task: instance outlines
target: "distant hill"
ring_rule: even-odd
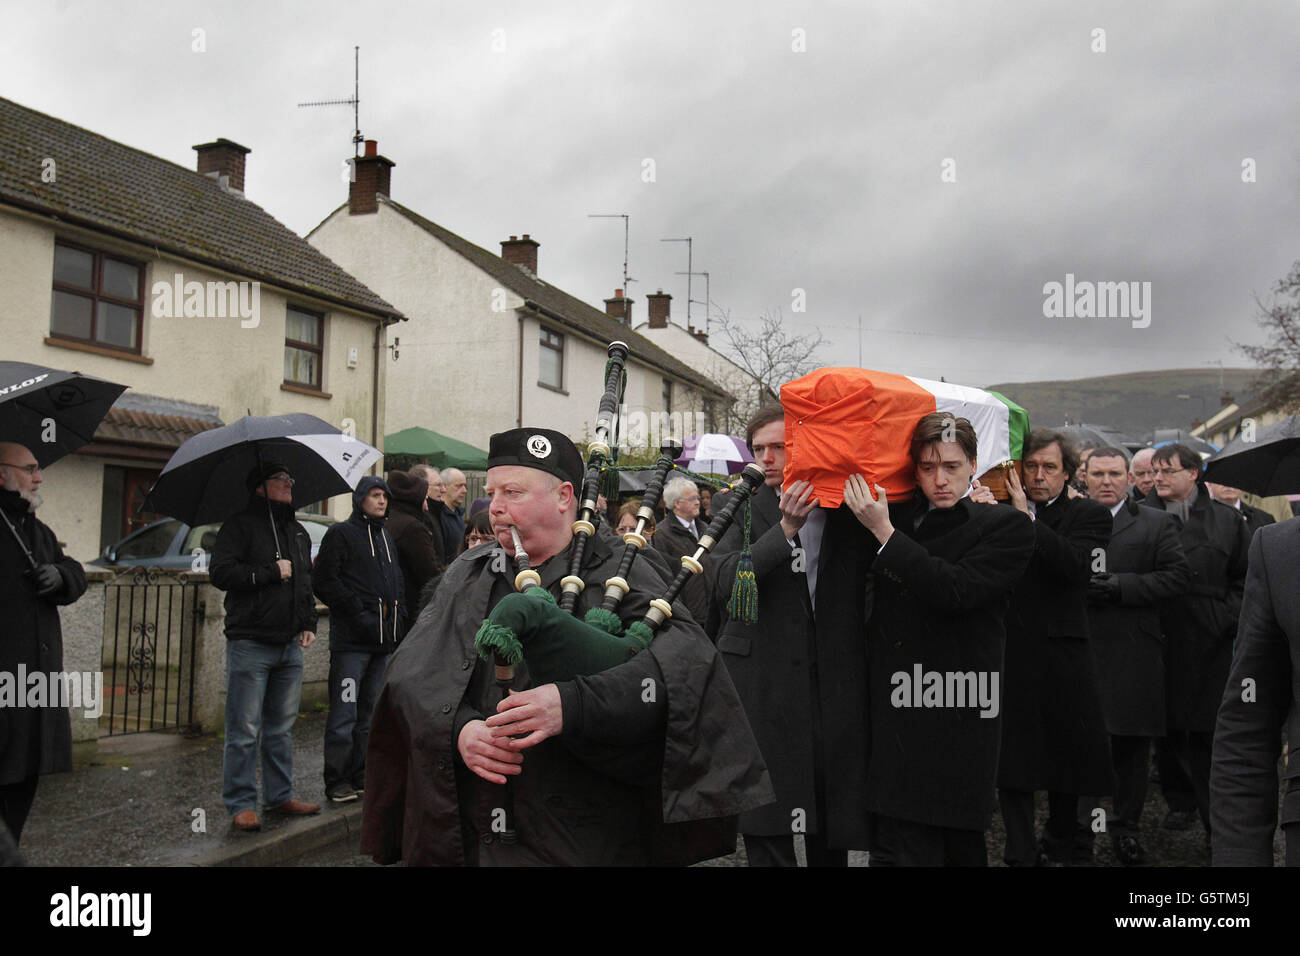
[[[1221,396],[1226,390],[1238,404],[1248,404],[1255,397],[1248,384],[1259,373],[1253,369],[1194,369],[1150,371],[1070,380],[996,384],[985,387],[1002,394],[1028,410],[1031,427],[1076,423],[1108,425],[1136,440],[1147,438],[1157,428],[1187,427],[1215,414],[1221,406]],[[1190,400],[1176,398],[1181,394],[1193,396]]]

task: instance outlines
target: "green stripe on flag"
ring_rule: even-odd
[[[995,391],[989,390],[989,394],[995,397],[1007,406],[1009,411],[1009,435],[1010,457],[1015,460],[1022,460],[1023,443],[1030,429],[1027,410],[1018,405],[1003,395]]]

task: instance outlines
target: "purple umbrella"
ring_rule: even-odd
[[[754,458],[743,439],[724,434],[706,433],[687,438],[682,455],[676,459],[675,463],[698,473],[728,475],[740,473],[746,464],[753,462]]]

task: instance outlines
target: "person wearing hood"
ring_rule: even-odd
[[[408,627],[412,625],[421,605],[419,598],[422,590],[429,581],[436,578],[443,569],[429,526],[424,520],[428,506],[428,481],[407,472],[393,471],[387,476],[392,498],[387,523],[388,530],[395,544],[400,568],[404,579]]]
[[[326,794],[333,802],[352,802],[364,787],[366,747],[373,710],[380,691],[390,655],[405,632],[406,597],[397,548],[384,525],[392,492],[381,477],[363,476],[353,494],[353,515],[327,530],[318,553],[314,578],[316,595],[331,611],[329,705],[324,744],[324,773]]]
[[[292,791],[293,726],[300,704],[304,649],[315,640],[316,615],[312,589],[311,543],[305,528],[296,520],[292,500],[294,480],[282,462],[268,461],[250,472],[246,481],[250,496],[247,508],[224,521],[218,534],[209,571],[212,585],[226,592],[227,688],[223,782],[223,799],[236,830],[260,830],[257,812],[256,768],[260,736],[264,803],[271,811],[292,815],[315,814],[321,807],[295,798]]]

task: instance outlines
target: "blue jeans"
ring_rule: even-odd
[[[261,743],[263,796],[266,807],[280,806],[293,798],[292,785],[293,742],[291,732],[300,704],[303,667],[302,649],[296,639],[285,645],[273,645],[240,639],[227,641],[227,687],[223,787],[223,800],[228,811],[233,815],[257,806],[256,768],[259,736]]]
[[[337,787],[349,786],[355,789],[364,788],[366,750],[372,715],[381,691],[389,658],[387,654],[331,650],[329,682],[330,703],[324,739],[324,779],[327,793]],[[345,688],[344,681],[351,681]]]

